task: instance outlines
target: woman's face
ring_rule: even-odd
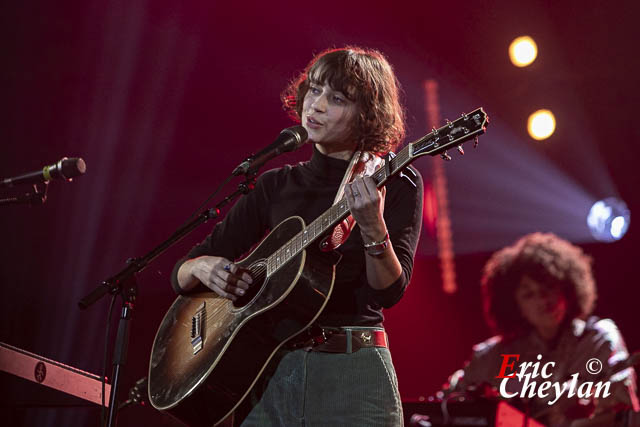
[[[515,298],[522,315],[538,332],[544,338],[550,339],[554,337],[560,324],[562,323],[566,315],[567,309],[567,300],[560,289],[545,286],[527,276],[524,276],[515,291]]]
[[[354,101],[349,100],[342,92],[334,90],[330,85],[310,82],[310,86],[304,98],[302,116],[302,125],[308,132],[310,140],[315,143],[319,150],[326,154],[332,152],[353,149],[356,143],[351,140],[351,134],[355,124],[357,106]]]

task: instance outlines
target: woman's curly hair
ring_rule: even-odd
[[[486,319],[495,332],[509,338],[520,336],[528,332],[532,328],[521,314],[515,298],[515,291],[524,275],[543,285],[561,290],[565,297],[568,305],[565,320],[577,318],[585,318],[592,312],[597,296],[597,292],[591,266],[591,258],[579,248],[551,233],[532,233],[520,238],[517,242],[494,253],[485,266],[482,279],[484,310]]]
[[[353,137],[365,150],[381,154],[385,154],[396,147],[404,139],[405,131],[404,112],[399,100],[399,84],[391,66],[381,53],[375,50],[349,46],[342,49],[329,49],[315,56],[299,77],[292,81],[281,95],[283,106],[295,120],[301,121],[304,98],[310,86],[310,82],[330,85],[332,89],[342,92],[345,96],[356,103],[358,112]]]

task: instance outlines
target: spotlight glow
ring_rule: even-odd
[[[522,36],[513,40],[509,47],[509,56],[513,64],[518,67],[524,67],[529,65],[537,58],[537,45],[531,37],[527,36]]]
[[[626,223],[625,219],[621,216],[616,216],[611,222],[611,234],[615,239],[619,239],[622,236],[624,227]]]
[[[550,110],[542,109],[531,114],[528,119],[527,128],[529,135],[536,140],[544,140],[551,136],[555,132],[556,122],[553,114]]]
[[[625,203],[621,200],[614,197],[610,197],[594,203],[587,217],[587,224],[594,238],[599,241],[610,242],[621,239],[627,231],[630,221],[630,213]]]

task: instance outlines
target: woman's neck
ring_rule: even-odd
[[[345,144],[337,146],[336,145],[328,146],[323,145],[319,144],[315,144],[316,149],[322,154],[330,157],[347,161],[351,159],[355,150],[355,144]]]

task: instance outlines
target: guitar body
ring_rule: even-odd
[[[291,217],[281,223],[245,258],[235,264],[252,272],[263,272],[252,275],[258,277],[246,295],[234,302],[219,296],[212,291],[179,296],[166,314],[157,332],[152,349],[149,372],[149,397],[153,407],[167,412],[189,425],[198,426],[213,426],[224,420],[245,398],[275,353],[285,342],[311,325],[323,310],[332,291],[335,275],[335,266],[339,260],[339,254],[320,251],[317,245],[311,245],[265,279],[264,260],[305,227],[301,217]]]

